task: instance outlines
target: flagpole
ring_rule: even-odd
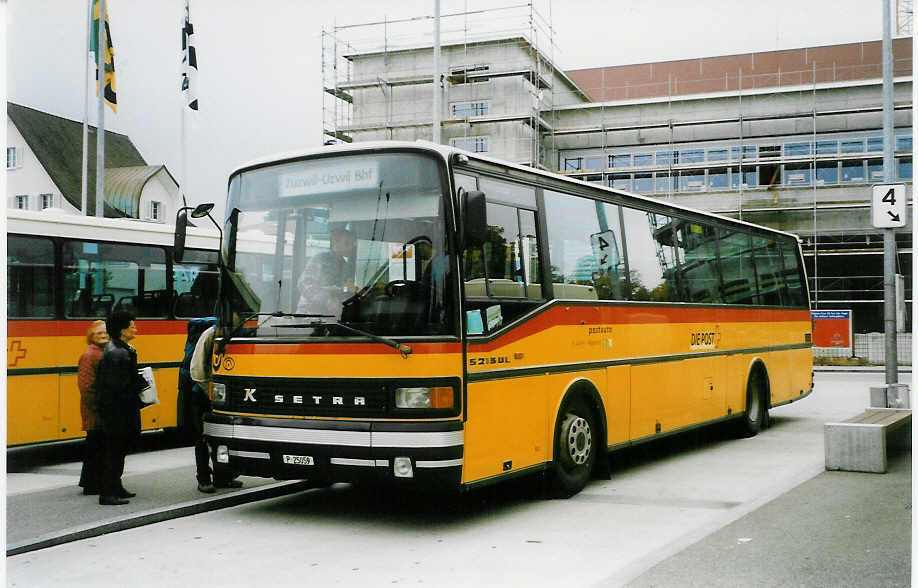
[[[104,217],[104,139],[105,135],[104,124],[104,112],[105,56],[107,49],[107,44],[105,26],[105,20],[106,0],[99,0],[99,20],[97,44],[98,109],[96,163],[96,181],[95,216]]]
[[[88,128],[89,109],[88,88],[88,74],[89,70],[88,57],[90,50],[90,41],[92,25],[92,12],[93,0],[88,0],[87,28],[86,29],[86,50],[84,54],[84,75],[83,79],[84,99],[84,113],[82,131],[82,154],[81,177],[81,214],[87,217],[88,213]]]

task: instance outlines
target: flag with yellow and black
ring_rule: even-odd
[[[104,18],[104,99],[114,112],[117,112],[116,86],[113,47],[109,24],[108,11],[106,6]],[[94,0],[92,13],[93,17],[90,38],[90,51],[96,55],[97,70],[95,75],[98,81],[98,54],[100,11],[100,0]]]

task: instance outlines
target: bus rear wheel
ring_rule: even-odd
[[[551,495],[558,498],[567,498],[581,491],[590,479],[596,456],[597,429],[593,412],[582,399],[573,399],[561,412],[563,416],[556,428],[554,454],[554,470],[552,474]]]
[[[746,410],[739,423],[738,432],[740,437],[752,437],[756,435],[766,426],[767,412],[767,403],[766,388],[763,380],[764,376],[761,371],[754,371],[748,378],[746,393]]]

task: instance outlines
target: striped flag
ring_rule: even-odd
[[[117,113],[117,106],[115,72],[113,49],[107,6],[104,17],[105,46],[104,51],[104,99],[113,111]],[[100,0],[93,0],[93,18],[90,39],[90,51],[96,55],[96,80],[99,80],[98,63],[98,44],[99,32]]]
[[[182,62],[181,89],[186,99],[189,108],[196,111],[198,110],[198,100],[196,94],[196,81],[198,69],[193,37],[194,32],[192,23],[190,22],[189,0],[186,0],[184,21],[182,29]]]

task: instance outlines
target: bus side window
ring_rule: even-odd
[[[7,283],[8,295],[7,313],[9,318],[50,318],[55,315],[54,300],[54,251],[53,242],[49,239],[38,237],[8,235],[7,257],[8,277]]]
[[[545,190],[546,217],[548,228],[553,290],[555,298],[599,300],[622,300],[625,296],[623,279],[625,268],[622,254],[619,206],[612,205],[576,196]]]
[[[466,308],[473,312],[485,311],[489,316],[482,321],[489,331],[514,320],[535,307],[543,298],[536,215],[534,211],[516,206],[536,207],[533,188],[482,178],[481,185],[488,198],[487,209],[488,235],[483,246],[468,249],[464,252]]]
[[[801,276],[801,269],[798,254],[798,243],[791,238],[787,238],[786,240],[782,241],[780,246],[782,254],[782,272],[784,279],[784,286],[786,290],[786,296],[784,300],[784,304],[803,307],[808,306],[809,302],[805,293]]]
[[[787,296],[782,269],[781,253],[774,239],[756,235],[752,236],[753,243],[754,259],[760,300],[761,304],[777,306],[782,304],[782,298]]]
[[[63,245],[64,294],[65,312],[68,317],[105,317],[112,309],[123,309],[133,311],[138,318],[166,318],[171,308],[174,295],[172,288],[167,288],[165,249],[160,247],[78,241],[68,241]]]
[[[675,285],[672,220],[667,216],[635,209],[622,207],[623,231],[625,243],[626,300],[664,302],[677,300]]]
[[[173,289],[177,294],[174,304],[173,312],[176,317],[184,318],[212,316],[214,312],[214,303],[217,298],[218,285],[217,252],[211,251],[186,249],[182,263],[173,265]]]
[[[754,262],[752,254],[750,234],[735,232],[721,229],[719,238],[720,250],[719,266],[723,278],[722,293],[724,300],[727,304],[759,304]]]

